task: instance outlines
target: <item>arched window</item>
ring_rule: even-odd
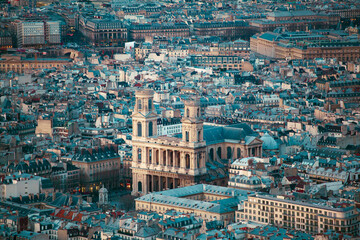
[[[189,117],[189,109],[187,107],[186,112],[186,117]]]
[[[148,130],[149,132],[149,136],[153,136],[153,123],[151,122],[149,122]]]
[[[138,109],[141,110],[142,110],[142,102],[140,98],[138,101]]]
[[[152,109],[152,101],[150,98],[148,101],[148,108],[150,112]]]
[[[138,162],[141,162],[142,161],[142,157],[141,153],[142,155],[142,151],[139,147],[138,152]]]
[[[241,156],[241,152],[240,148],[237,148],[237,158],[240,158]]]
[[[201,130],[199,130],[198,133],[198,141],[201,141]]]
[[[185,159],[185,165],[188,170],[190,167],[190,155],[188,154],[186,154]]]
[[[189,142],[189,132],[187,130],[185,133],[186,137],[185,135],[186,139],[186,142]]]
[[[214,160],[214,150],[215,149],[211,148],[209,154],[210,160]]]
[[[139,122],[138,121],[137,128],[137,133],[140,138],[142,135],[142,124]]]
[[[197,108],[197,117],[200,117],[200,110],[201,109]]]
[[[218,147],[217,152],[218,157],[221,159],[221,155],[222,157],[221,152],[221,147]]]
[[[231,147],[227,147],[227,159],[231,159],[232,155],[232,151]]]
[[[142,192],[142,183],[140,180],[138,183],[138,192]]]

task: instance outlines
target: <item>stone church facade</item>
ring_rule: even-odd
[[[256,137],[250,128],[244,125],[231,127],[204,126],[202,119],[199,99],[195,97],[185,100],[184,116],[182,118],[182,134],[179,136],[157,136],[157,120],[159,117],[154,109],[153,98],[154,92],[151,90],[140,90],[135,93],[136,99],[135,109],[132,116],[133,132],[133,156],[132,167],[133,195],[143,195],[151,192],[187,186],[199,183],[208,183],[216,185],[227,185],[228,174],[227,170],[233,159],[242,157],[253,156],[261,156],[262,148],[262,141]]]

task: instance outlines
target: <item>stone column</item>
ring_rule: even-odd
[[[163,177],[159,176],[158,178],[159,182],[159,191],[162,191],[162,183],[161,178]]]
[[[173,178],[173,189],[177,188],[176,187],[176,180],[177,179]]]
[[[191,153],[190,156],[190,167],[191,169],[195,169],[196,163],[195,164],[196,158],[195,160],[196,156],[195,153]]]
[[[143,193],[147,193],[146,194],[149,192],[148,189],[148,175],[145,175],[143,178],[143,185],[142,183],[143,189]]]
[[[160,158],[159,161],[160,165],[163,165],[163,154],[164,154],[162,149],[159,149],[159,154]]]
[[[164,150],[167,152],[165,152],[166,156],[166,166],[169,166],[169,155],[168,150]]]
[[[145,153],[144,151],[145,157],[145,163],[148,164],[149,164],[149,148],[147,147],[145,147]]]
[[[184,151],[181,151],[180,154],[180,166],[178,167],[183,168],[185,167],[184,158],[184,154],[185,156]]]
[[[154,164],[155,158],[154,152],[154,148],[151,148],[151,164]]]
[[[176,166],[176,152],[177,151],[173,150],[173,158],[172,156],[173,160],[173,164],[172,167]]]
[[[167,177],[165,177],[165,189],[169,189],[169,180],[168,182],[169,178]]]

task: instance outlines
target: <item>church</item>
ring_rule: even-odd
[[[152,192],[204,183],[223,186],[227,186],[228,172],[228,168],[235,159],[246,157],[261,157],[262,151],[262,141],[258,138],[256,133],[246,124],[238,124],[227,126],[218,126],[204,125],[202,119],[200,102],[198,97],[194,96],[184,101],[184,114],[181,121],[182,125],[182,133],[174,136],[157,136],[157,120],[159,117],[154,107],[153,98],[154,94],[153,90],[137,90],[135,94],[136,101],[134,110],[132,115],[133,135],[132,139],[133,147],[132,174],[133,195],[140,196]]]

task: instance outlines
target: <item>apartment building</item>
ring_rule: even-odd
[[[45,44],[45,33],[44,22],[19,22],[17,25],[17,42],[19,47],[28,46],[41,45]]]
[[[12,35],[11,37],[10,30],[9,32],[6,28],[6,30],[0,30],[0,48],[3,49],[12,48],[13,46],[12,39]]]
[[[143,41],[147,38],[154,38],[155,36],[176,37],[189,37],[190,33],[190,30],[188,25],[184,23],[152,23],[150,24],[134,24],[129,27],[129,39],[136,41]]]
[[[59,21],[30,21],[28,22],[24,21],[20,21],[16,23],[17,29],[16,28],[17,33],[17,41],[18,47],[41,46],[51,44],[61,44],[61,27]]]
[[[194,26],[194,34],[197,36],[220,36],[226,39],[232,40],[240,38],[248,38],[251,34],[249,25],[246,21],[242,21],[238,20],[239,21],[234,21],[212,22],[203,22],[195,23]]]
[[[192,66],[196,66],[209,67],[223,69],[236,69],[242,71],[253,71],[253,67],[249,62],[245,61],[242,57],[238,56],[221,55],[215,56],[214,56],[213,56],[192,55],[191,57],[190,55],[190,61],[192,65]]]
[[[251,37],[250,42],[250,48],[256,54],[276,59],[305,59],[328,58],[335,58],[341,61],[355,61],[360,58],[360,43],[357,41],[332,41],[324,36],[316,34],[310,34],[303,32],[287,32],[283,33],[265,32]]]
[[[94,45],[111,45],[116,44],[121,45],[127,41],[128,33],[126,26],[124,25],[122,21],[114,19],[104,19],[90,18],[83,16],[79,16],[79,30],[84,36],[88,38],[90,42]]]
[[[19,197],[25,195],[34,194],[38,194],[40,193],[41,181],[41,177],[25,173],[15,172],[17,173],[12,173],[12,174],[5,177],[0,184],[0,199],[7,199],[11,197]]]
[[[120,180],[121,162],[117,147],[111,145],[107,146],[104,146],[93,148],[78,150],[74,156],[72,160],[72,164],[80,169],[80,187],[82,192],[93,191],[98,191],[102,185],[108,189],[112,189],[116,188],[120,186]]]
[[[58,21],[49,21],[45,23],[45,39],[47,44],[60,44],[61,42],[61,29],[60,22]]]
[[[313,200],[301,201],[288,198],[290,197],[279,196],[275,197],[270,195],[262,195],[258,194],[256,195],[248,196],[248,198],[238,210],[236,213],[236,220],[238,221],[247,220],[264,224],[274,224],[275,226],[298,230],[305,231],[311,234],[315,234],[332,230],[343,233],[350,234],[354,236],[359,235],[359,213],[353,204],[346,203],[344,202],[340,203],[322,202]]]
[[[182,132],[182,125],[180,119],[178,119],[174,118],[169,121],[166,119],[158,120],[157,129],[157,134],[158,136],[171,135],[177,134]]]

